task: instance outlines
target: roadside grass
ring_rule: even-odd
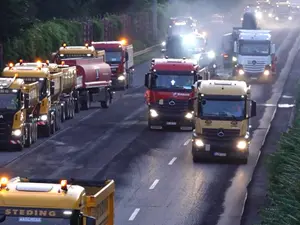
[[[300,224],[300,110],[300,91],[299,89],[297,103],[296,101],[295,117],[292,128],[287,132],[283,133],[279,142],[277,151],[271,155],[269,157],[267,162],[268,166],[269,183],[267,195],[267,207],[262,210],[261,209],[262,225],[296,225]]]

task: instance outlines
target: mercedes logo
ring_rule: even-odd
[[[223,136],[225,135],[223,131],[219,131],[217,134],[217,136],[221,137],[225,137]]]
[[[254,61],[253,59],[252,64],[255,65],[256,63],[255,59]]]
[[[174,104],[175,106],[175,102],[173,100],[169,102],[169,105],[173,106]]]

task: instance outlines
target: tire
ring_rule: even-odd
[[[87,93],[87,101],[82,102],[82,106],[81,104],[82,108],[80,109],[84,110],[88,110],[90,107],[90,100],[89,93]]]
[[[107,90],[107,97],[106,101],[101,101],[100,103],[102,108],[109,108],[110,103],[111,101],[111,97],[109,92]]]
[[[80,112],[80,108],[79,101],[77,100],[75,100],[75,113],[79,113]]]
[[[51,125],[47,125],[43,127],[42,136],[45,137],[50,137],[51,135]]]
[[[33,140],[32,135],[33,137],[33,131],[32,126],[28,125],[29,126],[25,128],[25,139],[26,137],[24,145],[26,147],[30,147],[32,143],[32,138]]]
[[[56,129],[56,118],[54,117],[54,121],[53,119],[53,117],[51,118],[53,121],[54,122],[50,125],[50,134],[54,135],[53,134],[55,133]]]
[[[193,157],[193,161],[194,163],[198,163],[200,161],[198,157],[194,156]]]
[[[61,107],[61,112],[60,110],[61,114],[61,121],[62,123],[65,122],[66,119],[65,114],[65,105],[64,105],[62,106]]]

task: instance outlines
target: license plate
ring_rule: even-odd
[[[211,145],[207,144],[205,146],[205,151],[210,151],[210,146]]]
[[[174,122],[166,122],[166,125],[176,125],[178,123]]]
[[[257,80],[259,78],[255,77],[251,77],[252,80]]]
[[[215,151],[214,156],[226,157],[228,155],[225,153],[216,152]]]

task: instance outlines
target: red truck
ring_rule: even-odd
[[[110,65],[105,62],[105,51],[98,51],[98,58],[70,58],[66,59],[61,63],[71,66],[76,66],[77,76],[76,88],[79,93],[79,100],[82,110],[88,110],[90,106],[91,102],[100,102],[102,108],[108,108],[111,102],[113,97],[111,89],[111,79],[112,75]]]
[[[116,41],[96,42],[92,42],[92,46],[94,47],[96,51],[103,50],[106,52],[106,61],[111,67],[113,75],[112,78],[112,88],[115,90],[124,90],[132,84],[134,68],[133,45],[128,45],[126,41],[122,40],[123,41]]]
[[[193,84],[198,80],[203,79],[207,79],[208,75],[207,68],[200,68],[193,60],[181,59],[168,59],[162,58],[160,59],[152,59],[152,62],[150,70],[145,76],[145,85],[147,89],[145,96],[148,107],[148,125],[149,129],[162,129],[169,126],[176,127],[180,127],[181,130],[189,130],[193,129],[193,112],[188,110],[188,100],[193,97]]]

